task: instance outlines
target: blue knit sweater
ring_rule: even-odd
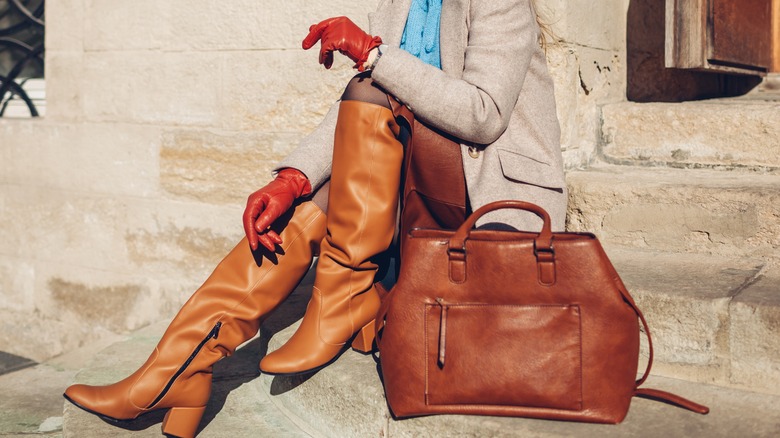
[[[428,64],[441,68],[440,50],[439,43],[441,8],[442,0],[413,0],[402,37],[400,47]]]

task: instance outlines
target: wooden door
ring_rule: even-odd
[[[773,0],[772,9],[772,30],[773,52],[773,58],[772,71],[780,73],[780,0]]]
[[[773,21],[773,15],[777,16],[777,6],[780,0],[666,0],[666,26],[665,63],[667,67],[742,74],[763,75],[776,69],[773,53],[778,50],[772,34],[777,31],[777,18]]]

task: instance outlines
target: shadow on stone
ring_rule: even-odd
[[[311,372],[297,375],[287,376],[275,376],[272,381],[270,389],[270,394],[274,396],[283,394],[296,388],[317,374],[318,370],[316,370]]]
[[[259,336],[239,348],[232,357],[217,362],[214,366],[212,394],[199,428],[201,431],[210,424],[224,407],[228,396],[232,391],[257,378],[260,374],[258,366],[261,359],[267,354],[270,340],[273,336],[289,327],[302,318],[311,297],[311,287],[314,282],[316,262],[292,294],[268,317],[262,322]],[[311,372],[294,376],[275,376],[271,382],[270,395],[281,395],[296,388],[316,375],[319,369]],[[396,279],[394,263],[390,263],[378,276],[387,289],[392,287]],[[377,372],[381,381],[378,357],[375,352],[373,356],[377,366]],[[333,361],[341,357],[342,352]]]
[[[38,363],[34,361],[23,357],[0,351],[0,375],[9,373],[29,367],[33,366]]]
[[[296,388],[317,374],[320,370],[325,368],[332,363],[336,361],[345,353],[351,349],[352,339],[346,343],[344,349],[326,365],[310,372],[291,376],[275,376],[271,383],[270,394],[274,396],[283,394]],[[383,284],[386,290],[390,290],[393,286],[397,278],[397,259],[393,257],[396,247],[382,254],[379,262],[377,263],[380,267],[376,277],[377,281]],[[291,325],[286,323],[283,327],[270,326],[271,319],[264,325],[269,325],[270,330],[266,330],[269,334],[268,339],[273,334]],[[316,264],[310,270],[303,282],[306,283],[307,279],[313,283],[316,269]],[[305,312],[306,304],[310,298],[310,292],[305,298],[300,315],[296,318],[301,319]],[[379,362],[376,350],[373,357],[379,367]],[[376,343],[373,347],[376,349]],[[381,380],[381,372],[379,376]]]
[[[201,430],[211,423],[223,408],[230,393],[244,384],[256,379],[260,374],[258,364],[267,352],[269,341],[274,335],[288,327],[303,317],[306,307],[311,296],[311,279],[314,273],[313,267],[292,294],[268,317],[261,323],[260,335],[247,343],[237,350],[233,356],[217,362],[213,368],[213,379],[212,394],[199,428]]]

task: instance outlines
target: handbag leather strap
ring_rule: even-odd
[[[377,313],[374,326],[375,332],[375,342],[378,348],[381,352],[381,330],[384,326],[385,320],[392,297],[392,291],[387,291],[381,283],[377,283],[373,286],[377,289],[380,296],[380,307]]]
[[[622,281],[612,267],[611,268],[619,290],[624,299],[634,311],[642,324],[648,341],[648,360],[646,369],[641,378],[636,381],[634,396],[653,399],[659,401],[670,403],[697,413],[705,415],[709,413],[709,407],[694,402],[672,393],[660,390],[649,388],[639,388],[646,380],[649,376],[653,360],[653,345],[649,327],[644,316],[628,292]]]

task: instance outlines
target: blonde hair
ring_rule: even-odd
[[[540,30],[539,37],[539,44],[546,52],[548,45],[556,42],[556,37],[552,30],[550,22],[543,12],[542,14],[537,7],[537,0],[530,0],[531,6],[535,14],[536,21]]]

